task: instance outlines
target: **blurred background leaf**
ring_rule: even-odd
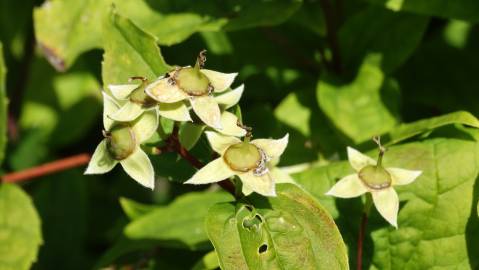
[[[405,11],[428,15],[437,16],[447,18],[454,18],[467,20],[475,22],[478,22],[479,18],[479,2],[472,0],[459,0],[448,3],[447,8],[444,7],[444,2],[437,0],[430,1],[426,0],[368,0],[369,2],[382,5],[385,7],[395,11]]]
[[[0,253],[0,264],[2,269],[7,270],[25,270],[30,269],[32,263],[36,261],[39,247],[43,242],[41,228],[41,222],[38,214],[29,196],[22,189],[15,185],[9,184],[0,184],[0,234],[1,238]]]

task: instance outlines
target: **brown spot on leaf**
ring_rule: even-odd
[[[63,59],[57,55],[59,54],[53,48],[49,47],[42,43],[39,43],[39,46],[43,53],[46,58],[50,63],[57,71],[62,72],[66,71],[66,67],[64,59]]]

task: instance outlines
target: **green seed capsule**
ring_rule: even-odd
[[[359,171],[359,177],[365,185],[372,189],[379,190],[390,187],[392,183],[392,179],[389,173],[381,166],[368,165]]]
[[[129,125],[125,124],[116,124],[110,131],[106,132],[107,148],[108,151],[111,155],[113,159],[118,160],[122,160],[126,158],[133,153],[136,147],[135,135],[133,131]]]
[[[154,100],[149,96],[146,94],[144,90],[145,90],[146,83],[143,84],[132,92],[129,97],[130,101],[135,103],[140,104],[146,107],[152,106],[156,104],[155,100]]]
[[[208,78],[201,72],[196,68],[189,67],[180,69],[174,76],[178,87],[191,96],[200,96],[207,95],[210,90],[210,83]]]
[[[230,167],[233,170],[243,172],[247,172],[251,170],[256,169],[261,162],[262,156],[260,150],[254,145],[247,142],[240,142],[242,143],[235,144],[229,147],[225,152],[223,157],[225,161]]]

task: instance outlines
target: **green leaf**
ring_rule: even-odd
[[[377,54],[381,55],[381,68],[384,73],[389,74],[399,67],[414,51],[419,44],[425,31],[429,21],[428,17],[421,16],[405,13],[397,13],[385,9],[372,6],[361,11],[357,14],[349,18],[341,28],[339,34],[339,38],[342,61],[343,66],[347,68],[358,67],[367,56],[369,54]]]
[[[0,41],[0,164],[2,163],[5,155],[6,146],[7,142],[7,111],[8,101],[6,95],[6,72],[7,72],[3,55],[3,46]]]
[[[444,268],[475,269],[479,266],[479,251],[476,246],[479,241],[479,220],[476,216],[475,209],[479,192],[477,188],[477,181],[479,173],[479,143],[472,138],[465,139],[464,135],[469,134],[477,138],[478,132],[474,130],[461,129],[455,131],[459,138],[433,138],[423,141],[390,147],[384,157],[383,163],[385,167],[393,167],[417,170],[422,170],[422,175],[410,185],[394,187],[398,192],[401,204],[398,219],[399,229],[392,228],[374,209],[371,213],[368,229],[371,233],[370,240],[365,242],[364,268],[375,269],[407,269],[411,267],[418,269]],[[360,199],[335,199],[324,195],[335,182],[342,177],[352,173],[350,165],[346,161],[312,169],[294,177],[297,181],[314,195],[334,213],[343,236],[348,243],[351,261],[354,265],[355,257],[357,233],[362,205]]]
[[[479,120],[474,116],[470,113],[465,111],[456,112],[440,116],[421,120],[411,123],[403,124],[394,129],[384,137],[384,142],[387,142],[387,144],[394,144],[409,138],[417,135],[434,129],[440,127],[447,125],[454,124],[460,124],[474,127],[479,128]]]
[[[206,127],[205,125],[197,124],[189,122],[184,122],[180,128],[179,133],[179,139],[182,146],[189,150],[194,147],[199,140],[203,132]]]
[[[372,3],[382,5],[394,11],[405,11],[447,18],[454,18],[468,20],[474,22],[479,22],[479,2],[475,0],[459,0],[446,2],[438,0],[417,0],[413,1],[395,0],[367,0]],[[448,7],[445,7],[446,3]]]
[[[22,189],[14,185],[8,184],[0,184],[0,236],[1,240],[0,251],[0,268],[3,270],[17,270],[30,269],[31,264],[36,260],[39,247],[43,242],[42,240],[40,219],[30,198]]]
[[[298,10],[302,4],[302,0],[279,0],[265,1],[243,0],[228,0],[219,2],[211,1],[203,1],[178,0],[174,1],[159,1],[152,3],[155,8],[164,12],[168,13],[185,12],[203,15],[225,23],[223,29],[230,31],[263,26],[273,26],[284,22]]]
[[[74,0],[57,0],[48,2],[34,10],[35,31],[36,37],[45,55],[57,70],[63,71],[70,67],[78,56],[82,53],[95,48],[103,48],[108,41],[108,37],[104,37],[100,26],[108,15],[109,8],[114,4],[119,13],[124,14],[130,18],[142,28],[156,36],[159,44],[169,45],[181,42],[192,34],[199,31],[216,31],[225,23],[222,21],[212,21],[197,14],[183,13],[163,15],[153,10],[142,0],[129,1],[125,0],[88,0],[79,2]]]
[[[263,26],[273,26],[284,22],[300,8],[302,4],[302,0],[287,0],[261,1],[244,0],[240,1],[229,1],[228,6],[237,16],[233,19],[229,20],[225,27],[225,30],[238,30],[248,28]]]
[[[359,143],[369,139],[373,136],[387,132],[397,124],[398,104],[398,84],[393,80],[385,76],[379,67],[372,61],[378,58],[369,57],[362,65],[356,78],[351,83],[342,83],[322,75],[317,88],[317,97],[320,107],[337,128],[354,141],[355,143]],[[387,101],[386,105],[383,101],[383,99]]]
[[[104,29],[105,47],[104,60],[102,66],[102,74],[104,85],[117,84],[127,82],[130,77],[135,76],[143,76],[150,80],[153,80],[170,69],[170,68],[165,62],[157,45],[153,36],[143,31],[128,19],[119,15],[116,11],[112,10],[109,21],[105,25]]]
[[[200,261],[199,261],[193,266],[192,270],[212,270],[217,269],[219,268],[219,264],[218,257],[215,251],[211,251],[202,257]]]
[[[48,139],[52,146],[57,147],[66,145],[83,137],[96,122],[97,118],[101,111],[101,96],[100,91],[101,87],[94,75],[88,69],[84,61],[80,62],[67,73],[56,73],[52,67],[43,59],[35,58],[31,66],[31,73],[26,84],[26,89],[23,100],[19,122],[21,127],[26,130],[35,129],[42,133]]]
[[[297,130],[304,136],[310,136],[311,132],[309,124],[311,117],[311,109],[304,104],[302,104],[299,98],[297,93],[292,93],[282,100],[282,101],[275,110],[275,116],[284,123]],[[290,117],[294,114],[294,118]]]
[[[157,208],[153,205],[142,204],[130,199],[121,197],[123,198],[120,198],[120,204],[123,210],[127,216],[130,220],[134,220],[149,213],[155,209]]]
[[[151,212],[132,221],[125,229],[125,234],[129,239],[142,240],[154,240],[161,241],[163,246],[172,247],[187,248],[195,250],[202,249],[210,246],[205,232],[203,226],[204,219],[210,206],[218,202],[222,202],[230,200],[231,196],[224,192],[203,192],[201,193],[189,193],[177,198],[174,202],[167,206],[159,207]]]
[[[348,269],[348,264],[345,246],[337,228],[330,216],[318,202],[302,190],[294,185],[288,184],[277,185],[277,197],[250,196],[245,203],[220,203],[210,208],[206,222],[208,234],[219,257],[221,268],[225,270],[232,269]]]
[[[196,32],[211,31],[218,31],[223,28],[230,30],[235,30],[260,26],[269,26],[281,23],[288,19],[295,11],[301,7],[302,0],[253,1],[249,0],[237,1],[230,1],[224,4],[184,1],[174,1],[174,3],[150,3],[161,6],[156,10],[160,10],[164,13],[159,13],[142,0],[129,1],[125,0],[88,0],[79,2],[74,0],[57,0],[55,1],[47,2],[34,10],[35,31],[36,37],[45,55],[57,70],[63,71],[70,67],[77,57],[82,53],[95,48],[103,48],[108,41],[99,27],[107,16],[109,8],[114,4],[119,13],[125,15],[141,28],[158,38],[156,42],[162,45],[172,45],[181,42]]]

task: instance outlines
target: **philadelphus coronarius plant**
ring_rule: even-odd
[[[188,103],[199,118],[208,126],[218,129],[222,129],[221,114],[219,102],[214,95],[226,91],[231,85],[238,73],[223,73],[202,68],[206,59],[203,52],[199,55],[194,67],[177,67],[165,76],[160,78],[148,86],[145,91],[149,96],[160,103],[173,104],[176,106],[185,106],[184,102],[188,100]],[[192,120],[188,114],[183,121]]]
[[[154,172],[153,167],[146,153],[140,148],[140,144],[144,142],[151,137],[158,127],[158,113],[157,108],[152,108],[144,111],[135,121],[129,122],[121,122],[111,119],[111,115],[115,115],[120,108],[117,102],[107,94],[103,93],[104,104],[103,117],[104,133],[104,138],[97,147],[84,174],[101,174],[110,172],[119,162],[127,174],[143,186],[150,188],[154,188]]]
[[[243,193],[247,195],[254,191],[265,196],[275,196],[275,176],[271,160],[277,160],[284,151],[288,143],[288,134],[279,140],[267,139],[257,139],[250,141],[250,136],[246,136],[243,142],[236,137],[226,136],[213,132],[205,132],[212,149],[220,155],[220,157],[212,161],[198,171],[192,178],[185,182],[188,184],[204,184],[216,182],[224,180],[236,175],[240,178],[243,186]]]
[[[372,196],[373,202],[377,210],[390,224],[397,228],[397,218],[399,207],[399,202],[398,195],[392,186],[401,185],[406,185],[411,183],[422,173],[421,171],[409,170],[397,168],[384,168],[382,165],[382,159],[385,149],[380,146],[380,153],[377,162],[371,158],[350,147],[347,148],[348,157],[350,164],[357,173],[346,176],[338,181],[326,194],[342,198],[348,198],[357,197],[369,191]]]

